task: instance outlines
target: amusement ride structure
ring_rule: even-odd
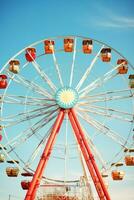
[[[117,51],[104,43],[90,38],[78,36],[58,36],[60,37],[49,38],[39,41],[23,49],[14,56],[4,65],[0,71],[0,111],[1,115],[0,130],[0,163],[7,163],[6,173],[9,178],[21,176],[27,178],[27,180],[21,180],[20,186],[26,191],[24,200],[92,200],[96,199],[105,200],[111,200],[106,179],[111,177],[113,181],[122,181],[125,177],[124,169],[130,166],[134,166],[134,95],[134,68],[128,61],[128,60]]]

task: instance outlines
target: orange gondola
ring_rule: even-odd
[[[17,167],[7,167],[6,169],[6,173],[8,177],[17,177],[19,173],[19,168]]]
[[[125,151],[128,155],[125,156],[125,162],[126,166],[134,166],[134,155],[131,155],[132,152],[134,152],[134,149],[128,149],[126,150],[125,148],[124,153]]]
[[[93,41],[91,40],[83,40],[82,45],[83,53],[88,54],[92,53],[93,45]]]
[[[1,153],[0,154],[0,163],[3,163],[5,160],[5,155]]]
[[[113,180],[119,181],[117,180],[123,180],[124,176],[125,176],[125,172],[121,170],[117,169],[115,170],[113,170],[111,174]],[[113,166],[119,167],[123,166],[123,163],[119,163],[121,162],[115,164],[114,162],[112,165]]]
[[[110,62],[111,58],[111,49],[109,48],[103,48],[101,51],[101,60],[104,62]]]
[[[20,63],[18,60],[11,60],[9,63],[9,71],[10,71],[16,74],[19,73],[19,69]]]
[[[25,57],[28,62],[31,62],[35,60],[36,58],[36,49],[34,48],[27,48],[26,51]]]
[[[124,59],[118,59],[117,64],[118,65],[119,65],[118,69],[117,69],[119,74],[126,74],[128,71],[128,65],[127,67],[128,62]]]
[[[45,47],[44,45],[45,54],[52,54],[54,51],[54,46],[55,42],[52,40],[45,40],[44,43]]]
[[[129,85],[132,90],[134,87],[134,74],[130,74],[132,75],[129,75]]]
[[[74,48],[74,39],[70,38],[65,38],[64,41],[64,51],[67,52],[72,52]]]

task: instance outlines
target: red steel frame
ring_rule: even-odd
[[[96,164],[94,157],[90,149],[89,145],[87,141],[84,133],[78,120],[75,112],[73,108],[68,110],[62,109],[60,109],[59,113],[53,127],[49,137],[46,144],[45,148],[43,152],[40,160],[36,170],[34,174],[33,178],[30,184],[30,186],[25,197],[25,200],[34,200],[36,195],[36,192],[39,186],[48,160],[49,160],[55,141],[58,134],[64,118],[66,113],[68,113],[68,116],[78,143],[79,145],[84,158],[93,181],[100,200],[109,200],[111,199],[108,192],[106,187],[105,186],[103,179]]]

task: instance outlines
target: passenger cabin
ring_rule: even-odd
[[[93,45],[93,41],[88,39],[89,40],[84,39],[86,40],[83,40],[82,45],[83,53],[88,54],[92,53]]]
[[[104,62],[110,62],[111,58],[111,49],[109,48],[104,48],[101,50],[101,54],[100,54],[101,56],[101,60]]]
[[[19,73],[20,63],[18,60],[11,60],[9,63],[9,71],[11,71],[11,72],[16,74]]]
[[[65,38],[64,41],[64,51],[67,52],[72,52],[74,49],[74,39],[70,38]]]
[[[124,166],[123,165],[123,163],[116,163],[115,165],[117,168],[116,170],[113,170],[111,174],[113,180],[119,181],[117,180],[123,180],[124,176],[125,176],[125,172],[119,169],[118,168],[118,167]]]
[[[134,155],[131,154],[134,152],[134,149],[128,149],[126,152],[124,149],[124,151],[126,154],[125,158],[125,162],[126,166],[134,166]]]
[[[128,65],[127,67],[128,62],[124,59],[118,59],[117,64],[118,65],[119,65],[118,69],[117,69],[119,74],[127,74],[128,70]]]
[[[129,75],[129,84],[130,88],[132,88],[133,90],[134,86],[134,74],[130,74],[132,75]]]
[[[6,89],[7,85],[7,76],[3,74],[1,74],[0,77],[0,89]]]
[[[16,163],[19,164],[19,161],[17,160],[7,160],[7,163],[14,164]]]
[[[54,48],[55,42],[52,40],[45,40],[44,43],[45,47],[44,45],[45,54],[52,54],[54,52]]]
[[[6,173],[8,177],[17,177],[19,173],[19,168],[17,167],[7,167],[6,169]]]
[[[0,127],[0,133],[3,129],[3,126],[1,124]]]
[[[108,176],[108,174],[107,173],[103,173],[101,174],[103,178],[107,178]]]
[[[1,134],[0,135],[0,141],[2,141],[2,137],[3,138]]]
[[[26,180],[22,181],[21,182],[21,186],[23,190],[28,190],[30,186],[30,181]]]
[[[27,48],[26,51],[25,57],[28,62],[31,62],[35,60],[36,58],[36,49],[34,48]]]
[[[3,163],[5,160],[5,155],[1,153],[0,154],[0,163]]]
[[[20,174],[22,175],[21,176],[29,177],[33,176],[33,173],[29,172],[24,172]]]

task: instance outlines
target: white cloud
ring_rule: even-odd
[[[93,16],[89,18],[90,22],[91,23],[95,25],[95,26],[99,26],[109,28],[121,28],[123,29],[132,28],[130,29],[134,28],[134,17],[132,16],[125,16],[125,14],[123,15],[118,11],[116,9],[114,10],[110,9],[110,8],[103,5],[98,1],[97,4],[96,9],[95,7],[96,11],[96,15]]]
[[[106,19],[101,19],[96,21],[97,25],[105,27],[118,28],[134,28],[134,18],[126,17],[122,16],[110,15],[111,16],[107,16]]]

